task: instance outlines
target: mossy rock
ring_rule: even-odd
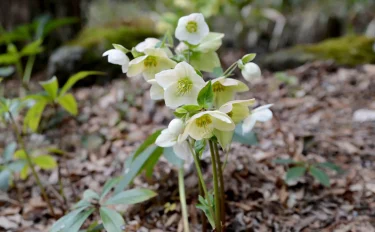
[[[372,49],[375,42],[375,38],[369,38],[364,36],[350,35],[344,37],[329,39],[317,44],[307,45],[299,45],[292,48],[282,50],[266,56],[261,62],[263,66],[273,70],[282,70],[296,67],[305,63],[318,60],[330,60],[339,65],[354,66],[362,64],[375,63],[375,51]]]

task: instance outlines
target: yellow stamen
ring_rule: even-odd
[[[188,93],[192,90],[193,84],[192,80],[188,77],[184,77],[184,78],[179,79],[177,83],[177,94],[180,96],[184,95]]]
[[[199,127],[206,127],[210,124],[212,123],[211,117],[210,116],[205,114],[206,115],[201,116],[200,118],[196,119],[196,125]]]
[[[144,61],[144,66],[147,67],[156,67],[157,63],[157,60],[155,56],[148,56]]]
[[[198,27],[197,23],[194,21],[190,21],[186,24],[186,28],[189,33],[195,33],[197,31]]]
[[[225,90],[225,86],[224,86],[218,81],[214,83],[212,87],[213,87],[213,91],[216,92],[223,92]]]

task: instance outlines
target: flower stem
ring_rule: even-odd
[[[181,207],[183,217],[184,231],[185,232],[189,232],[189,225],[187,209],[186,199],[184,181],[184,171],[182,166],[179,170],[178,175],[179,191]]]
[[[220,184],[220,200],[221,206],[220,204],[221,214],[221,218],[223,229],[224,231],[225,229],[225,195],[224,180],[223,175],[222,166],[219,154],[218,144],[216,143],[215,142],[214,146],[216,158],[217,163],[219,180]]]
[[[207,230],[207,219],[203,211],[201,214],[202,228],[202,232],[206,232]],[[201,182],[199,182],[199,193],[202,197],[204,194]]]
[[[14,132],[16,136],[17,141],[19,145],[24,152],[25,153],[27,162],[38,185],[41,191],[43,197],[47,204],[51,214],[52,214],[53,217],[56,217],[56,215],[53,208],[50,200],[42,184],[38,174],[35,169],[34,165],[31,158],[29,154],[26,150],[25,148],[23,139],[18,129],[18,127],[15,121],[11,112],[9,110],[8,112],[9,116],[12,123]]]
[[[219,185],[218,178],[217,165],[215,151],[213,142],[210,140],[209,139],[209,143],[212,161],[212,167],[214,186],[215,208],[215,224],[216,230],[214,231],[220,232],[222,231],[221,226],[221,221],[220,200]]]
[[[223,76],[228,76],[236,69],[238,64],[237,65],[237,61],[233,63],[223,74]]]
[[[189,144],[189,148],[193,156],[193,157],[197,172],[199,181],[201,184],[205,197],[205,198],[210,206],[212,206],[211,200],[207,190],[207,188],[203,178],[203,175],[201,170],[200,161],[198,156],[193,149],[191,144]],[[212,207],[209,208],[211,214],[214,219],[215,217]]]

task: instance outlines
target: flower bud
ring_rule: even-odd
[[[249,81],[249,82],[261,77],[261,71],[258,65],[252,62],[250,62],[246,64],[243,67],[241,72],[245,80]]]

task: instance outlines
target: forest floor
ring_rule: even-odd
[[[257,98],[259,105],[273,103],[274,120],[257,125],[255,130],[260,144],[251,147],[234,143],[231,149],[229,161],[224,173],[227,203],[227,231],[303,231],[370,232],[375,231],[375,121],[367,115],[375,112],[375,66],[367,65],[351,69],[318,62],[287,71],[287,78],[275,78],[281,74],[263,73],[263,79],[253,84],[248,94],[239,95],[240,99]],[[163,103],[150,100],[147,90],[150,86],[141,79],[128,79],[124,77],[112,81],[104,86],[94,86],[74,89],[74,93],[79,104],[79,115],[76,119],[62,113],[57,117],[49,117],[48,111],[41,125],[41,133],[28,136],[29,149],[56,146],[67,152],[67,167],[60,156],[56,156],[60,164],[67,204],[55,192],[59,189],[57,169],[50,172],[41,171],[43,181],[59,215],[73,205],[86,189],[100,190],[106,180],[121,174],[124,162],[144,139],[155,130],[165,127],[172,118],[172,113]],[[146,187],[156,191],[158,196],[144,203],[121,208],[129,231],[183,231],[179,201],[176,170],[162,158],[156,166],[152,178],[147,179],[142,175],[134,180],[134,187]],[[14,188],[0,195],[0,231],[46,231],[55,221],[48,212],[34,179],[30,176],[26,181],[17,180],[17,186],[24,200],[22,205],[17,200],[17,192]],[[312,163],[330,161],[340,166],[345,171],[340,174],[328,171],[331,187],[324,187],[308,175],[288,184],[284,182],[287,166],[273,163],[276,158],[291,158]],[[189,166],[186,172],[186,186],[192,231],[199,231],[199,212],[196,208],[198,189],[194,168]],[[14,139],[6,127],[0,129],[0,147]],[[211,179],[210,161],[207,157],[203,162],[204,175],[208,183]],[[6,89],[15,88],[15,83],[7,82]],[[90,217],[86,226],[98,218]],[[175,204],[176,208],[166,207],[166,203]]]

